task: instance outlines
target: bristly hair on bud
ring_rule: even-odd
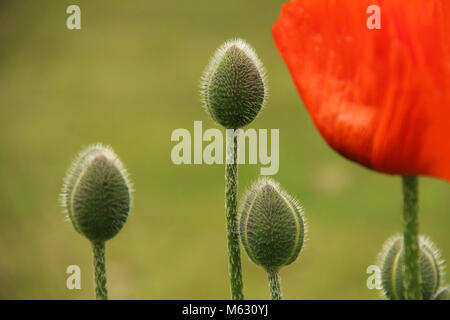
[[[260,178],[251,188],[247,193],[244,199],[239,219],[239,234],[244,248],[251,260],[256,264],[261,266],[267,270],[275,270],[296,260],[302,248],[304,242],[306,231],[306,225],[303,210],[299,203],[295,199],[282,189],[278,183],[271,179],[265,178]]]
[[[403,280],[403,237],[399,233],[390,238],[383,244],[383,248],[377,259],[377,264],[380,268],[382,273],[381,275],[382,285],[385,297],[391,300],[405,300],[405,290]],[[424,300],[429,300],[434,296],[441,284],[444,274],[444,267],[440,252],[434,243],[426,236],[419,236],[420,258],[420,266],[422,285],[422,296]]]
[[[201,96],[203,105],[213,120],[222,126],[229,129],[236,129],[241,128],[253,121],[263,107],[267,99],[268,91],[266,77],[266,73],[262,63],[255,51],[246,41],[238,38],[227,41],[217,49],[206,68],[201,79]]]
[[[438,292],[434,298],[434,300],[450,300],[450,286],[447,286],[438,291]]]
[[[127,171],[111,147],[98,143],[85,148],[72,163],[67,172],[64,181],[60,198],[65,211],[76,231],[82,234],[93,242],[103,242],[112,238],[120,231],[126,221],[131,208],[132,196],[132,186],[129,180]]]

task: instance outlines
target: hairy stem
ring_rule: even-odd
[[[96,298],[98,300],[108,300],[107,283],[106,269],[105,248],[105,242],[92,242],[93,248],[94,271],[95,275],[94,279]]]
[[[231,285],[231,295],[233,300],[244,300],[240,252],[239,239],[237,229],[237,197],[238,175],[237,152],[237,134],[234,134],[234,130],[227,130],[227,159],[225,167],[225,183],[226,181],[225,194],[226,222],[228,255],[229,259],[229,273]]]
[[[269,282],[269,286],[271,298],[271,300],[282,300],[282,296],[281,277],[278,269],[268,269],[267,272]]]
[[[403,215],[403,226],[404,230],[403,237],[404,259],[404,274],[403,278],[405,290],[405,298],[408,300],[418,300],[422,299],[419,257],[419,233],[418,210],[418,180],[416,176],[402,176],[403,190],[403,198],[404,202]]]

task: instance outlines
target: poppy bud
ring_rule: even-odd
[[[253,121],[263,106],[267,96],[267,88],[265,78],[265,72],[263,66],[254,49],[242,39],[228,40],[220,47],[215,52],[204,72],[201,83],[201,93],[203,105],[214,121],[226,128],[235,129],[241,128]]]
[[[437,293],[434,299],[437,300],[450,300],[450,286],[448,286],[444,288]]]
[[[405,291],[403,281],[403,236],[396,235],[387,240],[379,257],[379,265],[382,271],[382,284],[385,295],[390,300],[405,300]],[[436,292],[440,285],[443,270],[440,252],[429,238],[422,236],[419,238],[420,252],[420,267],[422,287],[422,296],[424,300],[429,300]]]
[[[101,144],[97,144],[88,147],[79,154],[68,170],[63,185],[61,197],[62,203],[75,229],[93,242],[101,242],[111,239],[120,231],[127,219],[131,204],[131,186],[125,169],[117,156],[111,148]]]
[[[239,221],[239,230],[241,241],[247,254],[254,263],[263,267],[267,270],[273,270],[285,265],[289,264],[296,260],[304,242],[305,232],[305,225],[304,221],[303,210],[297,201],[280,188],[279,184],[272,180],[264,178],[255,183],[245,197]]]

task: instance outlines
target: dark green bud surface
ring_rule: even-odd
[[[241,39],[226,41],[215,53],[204,72],[201,83],[201,92],[203,104],[205,108],[215,122],[226,128],[234,129],[241,128],[253,121],[256,117],[263,106],[267,96],[267,87],[265,79],[265,72],[262,63],[251,46]]]
[[[93,242],[101,242],[111,239],[121,230],[127,219],[131,205],[131,187],[126,170],[112,149],[100,144],[96,144],[85,149],[74,161],[68,171],[65,179],[61,196],[63,205],[75,229]]]
[[[383,246],[383,250],[379,256],[379,265],[382,271],[382,284],[385,296],[391,300],[405,300],[405,290],[403,282],[403,236],[397,235],[388,239]],[[420,265],[422,288],[422,295],[424,300],[430,300],[439,288],[442,276],[442,263],[439,251],[431,240],[426,237],[421,236],[419,239],[420,253]]]
[[[246,252],[254,263],[263,267],[267,270],[273,270],[285,265],[289,264],[296,260],[303,245],[305,234],[305,226],[302,208],[297,201],[280,188],[279,184],[270,179],[262,178],[254,184],[245,197],[239,220],[239,230],[240,238]]]

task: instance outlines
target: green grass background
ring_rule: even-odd
[[[379,293],[366,287],[366,268],[373,263],[385,239],[401,229],[401,185],[399,177],[383,175],[363,168],[339,156],[321,139],[305,110],[271,38],[270,28],[279,15],[282,1],[215,1],[210,0],[194,1],[9,1],[1,0],[0,8],[0,298],[93,299],[92,253],[89,242],[77,233],[65,219],[57,200],[66,169],[81,147],[100,141],[112,145],[129,170],[136,189],[133,210],[123,230],[107,246],[109,292],[112,299],[229,299],[225,234],[224,185],[224,165],[174,165],[170,158],[172,131],[177,128],[193,129],[193,120],[202,120],[204,128],[216,127],[200,106],[198,84],[202,71],[216,47],[231,37],[243,37],[254,46],[268,70],[270,95],[267,106],[250,128],[280,128],[280,172],[274,177],[304,205],[309,223],[308,241],[298,261],[282,270],[284,292],[287,299],[379,299]],[[448,183],[431,178],[420,178],[420,208],[421,230],[437,242],[445,257],[450,257],[450,200]],[[243,269],[246,298],[265,299],[269,297],[265,273],[250,262],[243,251]],[[79,3],[82,11],[82,29],[77,31],[66,30],[66,6]],[[241,165],[240,170],[240,196],[259,174],[259,165]],[[66,289],[66,267],[72,264],[80,265],[82,274],[81,290]]]

